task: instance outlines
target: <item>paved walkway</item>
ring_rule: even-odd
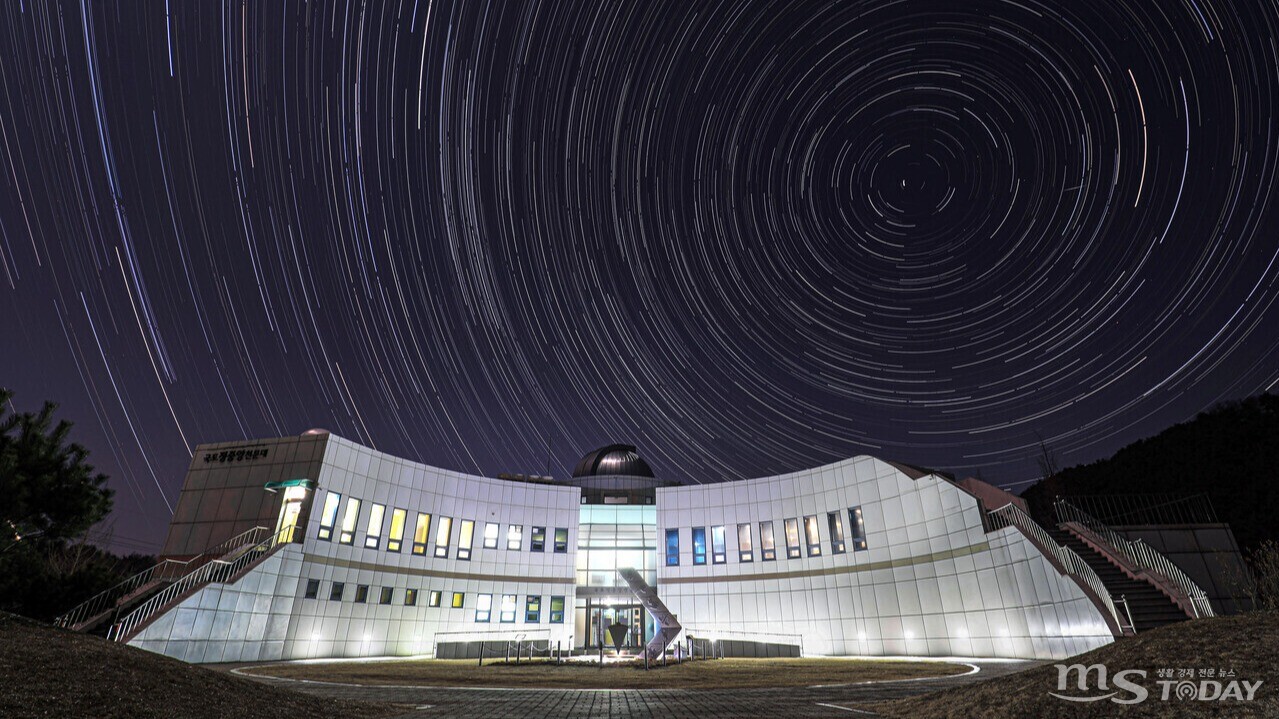
[[[505,719],[563,717],[736,717],[838,717],[878,716],[864,706],[876,702],[907,697],[1004,675],[1037,666],[1036,662],[1000,661],[981,661],[979,672],[959,676],[851,685],[734,690],[632,690],[511,689],[390,686],[386,687],[295,681],[245,675],[257,680],[321,696],[360,701],[377,701],[406,705],[405,719],[452,717]],[[228,671],[237,667],[223,665]]]

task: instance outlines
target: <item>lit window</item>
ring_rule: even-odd
[[[532,526],[530,549],[531,552],[544,552],[544,548],[546,533],[545,527],[540,527]]]
[[[338,582],[334,582],[331,587],[329,599],[332,601],[340,601],[343,599],[344,589],[344,583]]]
[[[416,555],[424,555],[429,537],[429,529],[432,516],[428,513],[418,513],[415,528],[412,553]]]
[[[455,609],[463,608],[464,603],[464,593],[460,592],[453,592],[451,600],[451,607]]]
[[[556,528],[554,531],[554,553],[566,553],[568,545],[568,528]]]
[[[457,558],[460,560],[470,561],[473,542],[474,521],[465,519],[460,522],[459,539]]]
[[[452,522],[452,517],[441,516],[437,522],[436,539],[434,554],[435,558],[447,558],[449,554],[449,545]]]
[[[358,499],[348,497],[343,517],[339,539],[340,543],[349,545],[353,543],[353,539],[355,532],[361,501]]]
[[[693,565],[705,565],[707,557],[706,536],[704,527],[693,527],[692,532]]]
[[[821,555],[821,548],[818,527],[817,515],[809,515],[804,517],[804,525],[805,537],[807,548],[807,555],[810,557]]]
[[[428,594],[428,607],[437,608],[441,606],[442,592],[438,590],[430,590]]]
[[[679,566],[679,529],[666,529],[666,566]]]
[[[774,530],[772,521],[760,522],[760,552],[762,561],[774,561],[776,557],[775,546]]]
[[[366,531],[366,536],[365,547],[375,549],[379,546],[385,509],[384,505],[373,503],[371,506],[370,516]]]
[[[357,585],[354,603],[366,603],[369,588],[368,585]]]
[[[854,551],[866,550],[867,546],[865,535],[865,530],[861,506],[849,508],[851,538]]]
[[[784,520],[784,526],[787,549],[787,559],[801,558],[801,549],[799,536],[798,521],[795,517]]]
[[[744,563],[753,561],[753,547],[751,527],[750,523],[740,523],[737,528],[739,549],[739,561]]]
[[[329,492],[326,496],[322,514],[320,520],[318,538],[322,540],[331,541],[333,529],[335,525],[341,498],[340,494]]]
[[[565,596],[552,596],[550,601],[549,620],[550,623],[561,624],[564,622],[565,606]]]
[[[306,599],[313,599],[317,598],[320,584],[319,580],[311,579],[307,581],[304,597]]]
[[[418,590],[411,588],[406,588],[405,593],[404,606],[416,606],[417,602]]]
[[[496,548],[498,543],[499,527],[497,523],[490,522],[485,525],[483,537],[483,547],[487,549],[492,549]]]
[[[725,530],[723,526],[714,526],[711,528],[712,546],[712,560],[714,564],[722,564],[726,562],[726,549]]]
[[[388,538],[387,550],[390,552],[400,552],[401,550],[407,514],[406,510],[396,508],[393,510]]]
[[[511,594],[502,595],[500,610],[500,623],[513,623],[516,621],[517,601],[517,595]]]
[[[526,599],[526,608],[525,623],[540,623],[540,596],[528,596]]]
[[[842,517],[840,512],[828,512],[828,527],[830,532],[831,540],[832,554],[843,554],[846,550]]]
[[[522,548],[523,525],[509,525],[507,535],[507,549],[517,551]]]
[[[393,599],[393,587],[384,587],[381,589],[380,600],[380,604],[385,605],[391,604]]]
[[[478,594],[474,617],[474,621],[478,623],[487,623],[490,621],[492,600],[492,594]]]

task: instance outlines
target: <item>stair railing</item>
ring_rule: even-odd
[[[1213,617],[1215,614],[1205,592],[1178,567],[1165,556],[1140,539],[1130,540],[1064,499],[1059,498],[1053,503],[1058,521],[1063,524],[1073,522],[1085,528],[1131,564],[1166,581],[1187,600],[1194,617]]]
[[[120,641],[147,620],[166,607],[177,597],[190,590],[207,584],[229,580],[250,564],[263,556],[279,544],[288,544],[294,535],[294,527],[285,527],[262,541],[242,551],[231,550],[222,558],[211,560],[174,582],[128,614],[114,625],[108,634],[109,640]]]
[[[1089,588],[1094,599],[1102,604],[1114,622],[1114,626],[1122,631],[1122,623],[1109,591],[1093,569],[1074,551],[1057,543],[1046,530],[1015,504],[1011,503],[989,512],[997,524],[1014,526],[1030,539],[1043,552],[1047,554],[1060,570],[1076,578]]]
[[[139,589],[153,582],[179,577],[206,562],[212,557],[220,557],[237,548],[260,541],[263,534],[269,531],[266,527],[258,526],[237,535],[187,560],[166,559],[91,597],[54,620],[56,626],[72,629],[114,607],[118,602]]]

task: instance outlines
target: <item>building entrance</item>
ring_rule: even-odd
[[[598,600],[587,600],[585,613],[586,617],[586,647],[598,647],[602,642],[606,648],[613,649],[613,641],[609,634],[608,628],[616,622],[627,625],[630,629],[621,649],[638,649],[644,646],[652,634],[647,613],[640,605],[629,603],[623,604],[602,602]]]

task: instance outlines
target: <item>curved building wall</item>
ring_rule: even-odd
[[[1114,640],[1103,617],[1070,577],[1061,575],[1014,526],[986,534],[976,498],[935,474],[912,479],[887,463],[866,456],[777,477],[657,490],[659,542],[678,529],[678,566],[667,565],[666,545],[659,551],[659,596],[692,635],[801,644],[805,655],[908,655],[1058,658],[1082,652]],[[762,522],[772,522],[776,559],[764,562],[760,540]],[[788,559],[785,520],[797,520],[800,557]],[[696,565],[692,529],[705,528],[706,564]],[[845,552],[834,552],[830,512],[840,519]],[[810,552],[804,518],[816,517],[818,553]],[[713,527],[724,527],[724,562],[716,565]],[[738,527],[750,527],[749,562],[738,542]],[[866,549],[857,549],[855,508],[860,508]]]

